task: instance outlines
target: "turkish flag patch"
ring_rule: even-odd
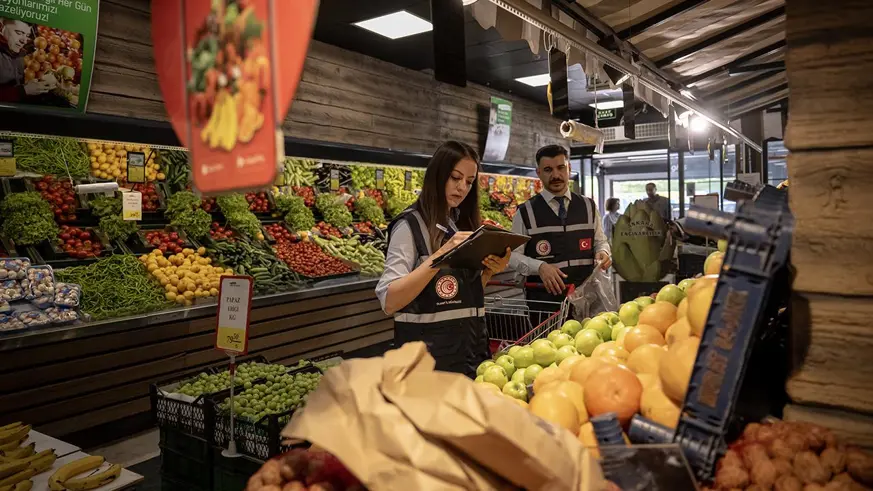
[[[592,244],[592,239],[589,238],[579,239],[579,250],[582,251],[586,251],[591,250]]]

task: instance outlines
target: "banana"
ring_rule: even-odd
[[[23,426],[23,423],[19,421],[20,422],[16,422],[2,426],[0,426],[0,432]]]
[[[14,485],[0,486],[0,491],[30,491],[33,486],[33,482],[30,480],[21,481]]]
[[[20,447],[27,439],[27,436],[18,440],[14,440],[4,444],[0,444],[0,452],[4,452],[16,449]]]
[[[104,457],[100,456],[88,456],[66,464],[53,473],[49,480],[49,486],[52,491],[60,491],[65,490],[64,483],[76,475],[99,468],[105,461]]]
[[[2,479],[15,474],[25,469],[29,466],[29,462],[28,462],[23,459],[12,462],[0,464],[0,479]]]
[[[31,468],[26,468],[22,470],[1,480],[0,481],[0,487],[4,486],[15,485],[20,482],[29,479],[37,474],[36,470]]]
[[[17,462],[24,462],[29,465],[31,463],[41,459],[50,455],[55,455],[55,449],[47,449],[40,452],[24,458],[14,461]]]
[[[34,461],[30,462],[30,468],[35,470],[37,475],[48,470],[53,466],[57,459],[57,455],[53,453],[48,455]]]
[[[21,447],[11,450],[4,451],[0,451],[0,460],[8,462],[8,461],[20,459],[28,457],[34,454],[35,447],[35,443],[32,443],[25,447]]]
[[[106,470],[102,472],[83,478],[70,479],[63,482],[63,486],[68,490],[73,491],[85,491],[103,486],[115,480],[120,475],[122,468],[120,464],[114,464]]]
[[[25,437],[29,432],[32,426],[28,425],[26,426],[20,426],[1,431],[0,432],[0,444],[4,444],[15,441],[20,440]]]

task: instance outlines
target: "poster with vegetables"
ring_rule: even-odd
[[[99,6],[99,0],[0,0],[0,103],[26,107],[41,106],[84,112],[87,104],[95,56]]]
[[[194,185],[200,192],[213,195],[238,190],[263,188],[272,185],[283,156],[281,124],[289,107],[301,75],[318,4],[316,0],[152,0],[152,33],[158,77],[170,119],[177,134],[190,152]]]

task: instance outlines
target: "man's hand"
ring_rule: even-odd
[[[610,255],[605,251],[600,251],[596,253],[596,261],[600,262],[601,269],[605,271],[611,266],[612,262]]]
[[[568,276],[558,268],[552,265],[544,263],[539,267],[539,275],[543,281],[545,287],[548,292],[554,295],[559,295],[563,293],[565,286],[563,280]]]

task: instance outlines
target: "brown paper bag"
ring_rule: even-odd
[[[281,435],[285,438],[310,441],[335,455],[371,490],[474,490],[507,489],[598,491],[606,487],[597,461],[571,434],[536,417],[506,398],[483,389],[462,375],[433,371],[434,362],[423,343],[410,343],[397,350],[390,351],[382,358],[348,360],[327,372],[316,391],[309,396],[305,410],[296,413]]]

